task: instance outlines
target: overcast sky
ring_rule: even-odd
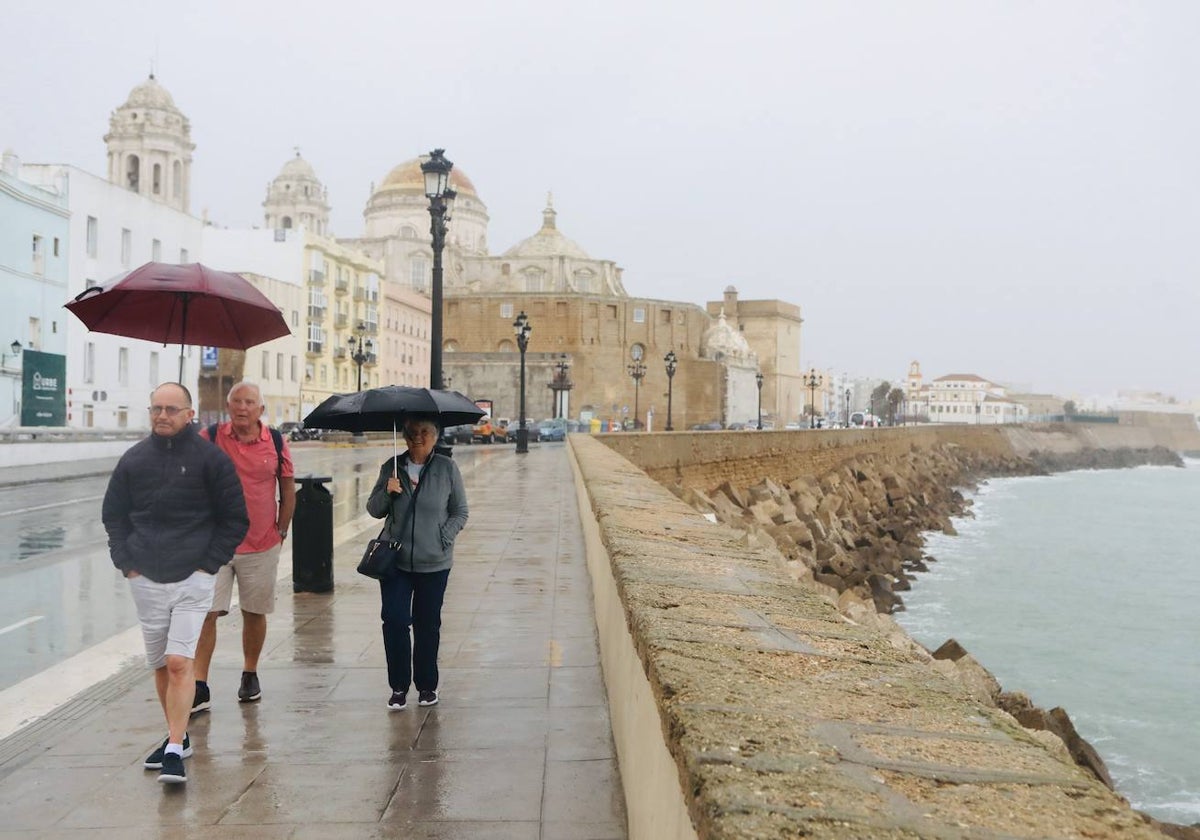
[[[538,230],[547,190],[553,190],[560,229],[593,256],[618,262],[630,295],[705,303],[733,283],[743,298],[780,298],[803,307],[803,365],[898,379],[918,359],[927,377],[964,372],[1075,397],[1141,388],[1200,398],[1200,292],[1195,275],[1200,157],[1196,103],[1200,103],[1200,4],[1193,2],[962,2],[716,2],[469,0],[443,4],[392,2],[78,2],[9,0],[1,17],[7,36],[0,57],[0,147],[12,147],[26,162],[65,162],[103,174],[108,117],[152,67],[190,121],[195,144],[192,211],[225,226],[261,224],[266,186],[298,145],[329,189],[336,235],[358,235],[369,190],[396,164],[438,146],[472,179],[490,211],[490,246],[495,254]]]

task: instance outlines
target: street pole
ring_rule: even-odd
[[[673,378],[675,374],[677,366],[677,358],[674,351],[670,350],[664,358],[666,372],[668,377],[668,400],[667,419],[665,427],[665,431],[673,431],[672,414]]]
[[[456,193],[448,187],[453,163],[444,157],[444,149],[434,149],[427,160],[420,164],[425,182],[425,193],[430,202],[428,209],[431,219],[431,243],[433,254],[431,301],[430,387],[434,389],[443,389],[442,369],[443,319],[443,253],[447,225]]]
[[[763,430],[762,413],[762,391],[764,378],[762,372],[757,372],[755,376],[757,388],[757,430]]]
[[[531,327],[526,313],[522,311],[513,324],[520,355],[520,390],[519,409],[520,413],[516,447],[516,451],[519,455],[528,453],[528,430],[526,424],[526,374],[525,359]]]

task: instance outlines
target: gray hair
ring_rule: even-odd
[[[252,381],[244,380],[232,386],[227,395],[226,400],[227,404],[232,398],[234,393],[242,389],[253,389],[257,396],[257,404],[265,406],[260,386]]]

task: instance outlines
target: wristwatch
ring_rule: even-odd
[[[286,539],[288,531],[284,529],[277,529],[281,539]]]

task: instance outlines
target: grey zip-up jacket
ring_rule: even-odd
[[[378,479],[367,501],[366,510],[375,518],[391,517],[387,524],[389,537],[402,542],[400,570],[424,573],[447,570],[452,566],[454,541],[468,520],[468,508],[464,483],[457,465],[451,458],[438,454],[432,454],[421,470],[415,491],[405,468],[409,458],[407,452],[399,457],[396,467],[390,457],[381,466]],[[394,496],[385,488],[395,468],[404,492]]]

